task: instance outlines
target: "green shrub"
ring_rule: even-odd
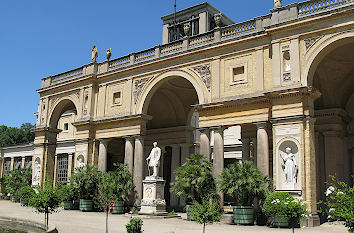
[[[91,200],[96,196],[98,195],[98,188],[99,182],[101,178],[102,173],[98,170],[96,166],[88,165],[80,168],[77,168],[75,173],[72,175],[71,180],[71,184],[73,185],[74,189],[78,190],[80,199],[86,199]]]
[[[288,193],[286,192],[274,192],[267,197],[263,206],[263,210],[266,215],[271,216],[280,216],[285,217],[291,219],[298,219],[303,216],[307,214],[306,204],[303,202],[301,197],[299,198],[295,198]]]
[[[209,198],[217,199],[218,197],[216,190],[216,183],[214,178],[212,174],[212,170],[213,166],[210,162],[204,159],[204,155],[194,154],[189,157],[185,163],[176,170],[176,175],[175,182],[172,183],[171,191],[185,199],[186,204],[191,204],[195,201],[202,204],[202,200],[206,199],[209,200]]]
[[[78,193],[74,186],[71,184],[68,184],[64,185],[59,185],[58,188],[58,192],[61,199],[61,201],[70,201],[74,200],[78,198]]]
[[[26,201],[30,201],[30,200],[35,194],[35,192],[32,187],[28,186],[23,186],[23,188],[22,186],[18,192],[18,195],[21,200]]]
[[[126,227],[127,233],[141,233],[142,231],[142,227],[143,223],[142,219],[138,218],[131,218],[129,223],[125,225],[127,226]]]
[[[350,186],[343,182],[337,182],[333,176],[332,178],[332,185],[328,188],[326,192],[327,200],[325,203],[327,208],[326,211],[328,215],[328,220],[338,220],[345,221],[345,226],[348,228],[349,232],[354,232],[354,190],[353,186]],[[354,179],[354,177],[351,178]]]
[[[265,198],[272,190],[272,183],[269,177],[265,176],[260,172],[258,168],[254,166],[252,162],[248,161],[242,161],[242,163],[236,162],[232,164],[227,168],[223,170],[220,180],[220,190],[225,193],[235,198],[236,204],[239,206],[252,206],[254,198],[257,197],[260,201],[265,199]]]
[[[18,198],[19,198],[18,192],[22,186],[30,186],[31,184],[32,174],[32,170],[30,169],[15,169],[9,172],[9,176],[6,176],[5,181],[6,185],[6,189],[8,193],[10,193],[13,197]]]
[[[208,223],[212,224],[216,222],[220,221],[221,215],[221,209],[219,205],[215,200],[211,199],[210,200],[206,199],[202,201],[202,203],[195,202],[193,203],[194,207],[192,210],[193,216],[193,220],[200,224],[203,224],[203,233],[205,232],[205,227],[206,223]]]

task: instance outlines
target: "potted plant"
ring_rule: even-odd
[[[332,181],[330,186],[328,188],[325,193],[327,198],[325,204],[326,208],[324,208],[323,212],[327,213],[328,220],[340,220],[344,221],[344,225],[348,228],[349,232],[354,232],[354,213],[353,209],[354,203],[354,187],[340,181],[338,181],[333,177],[331,177]],[[354,177],[352,177],[352,178],[354,182]]]
[[[219,199],[216,190],[216,183],[214,178],[212,174],[212,163],[204,159],[204,155],[196,154],[192,154],[183,165],[176,169],[176,173],[175,182],[172,183],[171,191],[184,199],[186,204],[187,218],[189,220],[193,220],[192,212],[193,206],[193,202],[202,203],[203,200],[208,199]]]
[[[280,227],[289,227],[290,224],[294,228],[295,225],[298,225],[300,217],[305,216],[307,213],[306,204],[302,200],[302,198],[295,198],[286,192],[274,192],[267,197],[263,206],[263,210],[265,214],[273,218],[273,226]]]
[[[20,204],[23,206],[27,206],[30,200],[33,196],[35,193],[35,192],[31,186],[24,186],[20,188],[18,192],[18,195],[20,199]]]
[[[258,198],[259,201],[265,198],[266,194],[270,192],[272,188],[271,181],[268,177],[263,175],[250,161],[242,161],[242,163],[237,162],[231,165],[227,168],[223,170],[220,179],[220,190],[225,193],[233,197],[234,197],[236,204],[233,208],[234,218],[234,224],[254,224],[254,212],[253,203],[255,198]]]
[[[6,189],[11,195],[11,201],[15,202],[19,202],[20,200],[18,195],[18,191],[19,191],[21,187],[31,185],[31,169],[16,169],[9,172],[9,176],[6,177]]]
[[[100,180],[101,172],[94,166],[88,165],[83,167],[77,168],[71,179],[71,183],[74,187],[76,189],[79,191],[80,205],[80,210],[83,211],[92,211],[93,209],[93,198],[97,195],[98,191],[98,185]]]
[[[128,198],[128,196],[134,189],[132,174],[129,171],[126,165],[118,163],[114,163],[115,171],[111,171],[103,174],[101,177],[98,187],[99,194],[96,201],[100,207],[104,206],[108,201],[113,200],[114,202],[112,214],[118,214],[123,213],[123,209],[124,203]]]
[[[73,201],[77,198],[77,195],[74,186],[70,184],[65,184],[67,185],[61,185],[59,188],[59,196],[60,196],[62,201],[64,205],[64,209],[66,210],[70,210],[74,209],[73,205]]]

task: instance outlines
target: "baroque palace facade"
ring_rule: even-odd
[[[76,69],[42,79],[42,86],[38,91],[40,98],[34,141],[33,145],[2,148],[2,175],[15,167],[17,161],[21,160],[21,166],[25,166],[28,159],[32,160],[33,183],[38,185],[48,178],[58,182],[66,182],[76,167],[86,164],[95,164],[103,171],[111,170],[114,162],[126,163],[133,175],[136,188],[136,204],[142,199],[142,181],[147,173],[146,159],[154,141],[158,141],[163,153],[160,172],[166,180],[165,197],[168,205],[175,207],[185,205],[182,201],[169,191],[169,183],[173,182],[176,168],[180,166],[192,152],[202,153],[213,163],[215,177],[219,176],[224,167],[237,160],[252,160],[263,173],[273,178],[275,189],[302,196],[309,206],[311,212],[316,213],[318,200],[323,199],[329,174],[350,184],[353,171],[354,139],[354,0],[312,0],[284,6],[278,0],[268,15],[258,17],[242,23],[235,23],[208,3],[204,3],[176,12],[177,23],[174,28],[174,13],[163,17],[163,35],[162,44],[146,50],[115,59],[97,63],[93,54],[93,62]],[[15,157],[21,150],[28,151],[28,156]],[[288,158],[293,160],[291,166],[286,162]],[[224,203],[232,202],[225,197]]]

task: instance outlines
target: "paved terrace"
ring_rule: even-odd
[[[105,213],[89,212],[82,212],[74,210],[68,211],[60,209],[59,212],[52,214],[49,218],[50,224],[55,225],[60,233],[100,233],[105,232]],[[181,214],[182,219],[143,219],[143,227],[144,233],[198,233],[202,232],[202,226],[194,222],[186,221],[186,214]],[[31,208],[27,207],[23,207],[18,203],[13,203],[9,201],[0,200],[0,216],[29,220],[39,222],[43,222],[44,216],[43,214],[38,214]],[[206,229],[207,233],[232,233],[236,232],[241,233],[254,233],[266,232],[279,233],[286,232],[290,233],[292,229],[280,229],[256,226],[240,226],[217,223],[212,225],[208,225]],[[339,233],[348,232],[343,225],[326,223],[319,227],[311,228],[306,228],[296,229],[295,232],[318,233]],[[129,218],[122,215],[109,215],[109,233],[126,233],[125,224],[129,223]]]

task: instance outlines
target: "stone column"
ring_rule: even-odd
[[[243,138],[241,139],[242,143],[242,160],[248,160],[249,162],[250,158],[250,139],[248,138]]]
[[[343,141],[341,137],[341,133],[338,131],[325,131],[327,132],[323,132],[325,145],[325,163],[326,169],[325,167],[326,176],[325,178],[327,182],[330,181],[329,175],[330,176],[336,176],[337,180],[342,180],[343,163],[342,165],[340,159],[342,157],[344,152],[343,147]]]
[[[126,137],[125,140],[125,149],[124,164],[127,165],[130,172],[133,173],[134,159],[134,138],[130,137]]]
[[[102,139],[101,141],[100,139],[99,150],[98,167],[99,170],[102,171],[107,171],[107,149],[108,143],[106,139]]]
[[[220,175],[224,168],[224,127],[217,127],[219,128],[214,128],[214,142],[213,155],[214,155],[213,162],[214,176],[217,180],[220,176]],[[220,203],[222,207],[223,205],[223,194],[221,193],[219,193],[220,197]]]
[[[265,122],[263,123],[257,123],[257,168],[265,175],[269,176],[269,145],[267,129],[267,123]]]
[[[179,166],[180,158],[180,147],[177,145],[172,145],[172,150],[171,169],[171,182],[174,182],[176,177],[176,171]],[[178,198],[175,194],[171,192],[170,195],[170,206],[174,207],[178,207],[179,202]]]
[[[10,171],[14,170],[14,157],[11,157],[10,167]]]
[[[183,144],[181,147],[181,165],[183,165],[186,161],[186,160],[189,156],[190,145],[188,144]]]
[[[135,205],[140,205],[142,198],[142,185],[144,168],[143,163],[144,165],[144,138],[141,136],[139,136],[135,138],[134,161],[133,179],[135,187],[136,193]]]
[[[25,167],[25,156],[22,156],[21,165],[21,169],[24,169]]]
[[[200,129],[201,134],[200,135],[200,154],[201,154],[205,155],[207,160],[209,161],[211,160],[210,155],[211,155],[210,144],[210,129],[204,128],[205,129]]]
[[[59,156],[55,155],[54,166],[54,173],[53,186],[55,186],[57,182],[58,165],[58,157]]]
[[[67,181],[69,184],[70,180],[72,174],[73,166],[73,153],[69,153],[71,154],[68,154],[68,166]]]

